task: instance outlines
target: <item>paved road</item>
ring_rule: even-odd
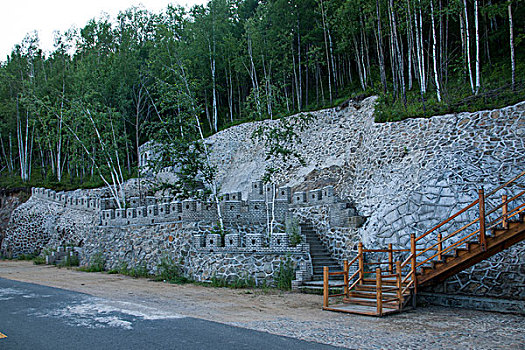
[[[152,308],[126,302],[108,300],[70,291],[0,278],[0,349],[87,349],[91,350],[98,349],[214,349],[335,349],[334,347],[270,334],[165,312]]]

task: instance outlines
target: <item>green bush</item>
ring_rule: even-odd
[[[60,267],[70,267],[79,266],[79,260],[78,256],[74,255],[72,256],[66,256],[64,260],[59,264],[57,265]]]
[[[157,267],[157,274],[154,280],[161,281],[165,281],[170,283],[181,284],[190,282],[190,280],[184,276],[183,277],[183,272],[179,265],[174,262],[171,258],[167,257],[163,257]]]
[[[36,265],[41,265],[46,263],[45,257],[44,255],[40,255],[34,258],[33,259],[33,264]]]
[[[256,282],[253,277],[249,276],[238,277],[232,280],[229,280],[223,277],[218,277],[214,275],[211,279],[209,286],[216,287],[224,287],[236,289],[247,288],[256,288]]]
[[[293,262],[288,256],[285,260],[281,260],[280,264],[279,269],[275,277],[275,283],[277,288],[283,290],[291,290],[292,285],[291,281],[295,279],[295,270]]]
[[[89,272],[102,272],[104,271],[105,261],[104,257],[102,253],[98,253],[93,256],[89,265],[84,267],[80,267],[79,269],[80,271]]]

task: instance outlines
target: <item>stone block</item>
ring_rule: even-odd
[[[201,234],[194,234],[192,238],[193,244],[195,247],[200,248],[204,247],[205,245],[205,235]]]
[[[158,204],[158,208],[159,214],[157,215],[164,216],[169,215],[170,213],[170,207],[171,207],[169,202],[167,203],[163,203],[159,205]]]
[[[259,249],[263,246],[263,234],[257,233],[255,234],[246,234],[245,238],[246,240],[245,245],[246,243],[246,248],[250,249],[254,251],[255,251]]]
[[[289,242],[288,235],[285,233],[273,233],[270,240],[270,246],[271,248],[284,249],[289,247]]]
[[[170,204],[170,213],[174,214],[174,213],[178,214],[182,213],[182,203],[179,201],[172,201]]]
[[[335,191],[333,186],[325,186],[322,190],[322,195],[324,202],[328,203],[332,203],[336,201]]]
[[[254,181],[256,182],[252,182],[251,192],[250,197],[250,199],[263,199],[264,197],[264,186],[262,181]]]
[[[240,235],[236,233],[225,234],[225,247],[232,248],[238,248],[240,245]]]
[[[276,199],[285,201],[289,203],[291,202],[291,197],[292,195],[291,188],[287,186],[285,187],[280,187],[277,194]]]
[[[316,204],[321,202],[323,197],[322,196],[322,190],[320,189],[315,189],[317,190],[312,190],[307,193],[308,202],[312,204]]]
[[[144,201],[146,206],[154,205],[157,204],[157,199],[153,196],[146,196],[145,201]]]
[[[307,203],[307,193],[305,192],[296,192],[293,194],[293,198],[292,200],[293,204],[298,205],[303,205]]]
[[[213,249],[221,246],[221,236],[218,234],[210,234],[212,233],[205,235],[205,243],[207,249],[208,247],[211,251]]]
[[[158,205],[154,204],[156,205],[149,205],[147,206],[147,210],[148,216],[158,216],[159,214],[159,209]]]

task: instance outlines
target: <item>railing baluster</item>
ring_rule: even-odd
[[[364,274],[364,261],[363,250],[363,246],[362,242],[359,242],[358,247],[359,265],[359,283],[360,285],[363,284]]]
[[[349,298],[349,269],[348,260],[344,260],[344,293],[346,298]]]
[[[479,242],[484,252],[486,249],[485,225],[485,202],[484,189],[480,188],[478,192],[479,194],[479,213],[480,231]]]
[[[416,246],[415,235],[413,232],[411,235],[411,253],[412,261],[411,266],[412,264],[412,269],[411,274],[412,272],[412,278],[414,289],[414,293],[418,292],[417,291],[417,285],[416,266]]]
[[[382,317],[382,285],[381,270],[380,268],[376,268],[376,290],[377,310],[377,314]]]
[[[508,207],[507,199],[507,195],[503,195],[502,198],[502,202],[504,203],[502,209],[503,214],[502,219],[502,225],[504,229],[508,229],[508,223],[507,219]]]
[[[329,267],[324,265],[323,270],[323,307],[328,307],[329,305]]]
[[[442,261],[442,254],[443,248],[442,235],[440,232],[437,236],[438,242],[438,260],[441,261]]]
[[[401,261],[396,261],[396,283],[397,289],[398,307],[399,311],[402,307],[403,303],[402,288],[402,282],[401,284],[402,276]]]
[[[392,274],[393,274],[393,256],[392,245],[391,242],[388,246],[388,251],[389,269],[389,273]]]

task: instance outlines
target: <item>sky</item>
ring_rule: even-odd
[[[143,5],[149,11],[157,13],[166,8],[168,4],[181,5],[187,7],[197,4],[205,4],[208,0],[8,0],[3,1],[0,12],[0,61],[6,61],[14,46],[22,42],[26,34],[37,30],[40,41],[40,47],[46,52],[52,51],[53,45],[54,31],[65,32],[73,26],[81,29],[90,19],[100,17],[102,13],[108,13],[113,19],[121,11],[133,6]]]

